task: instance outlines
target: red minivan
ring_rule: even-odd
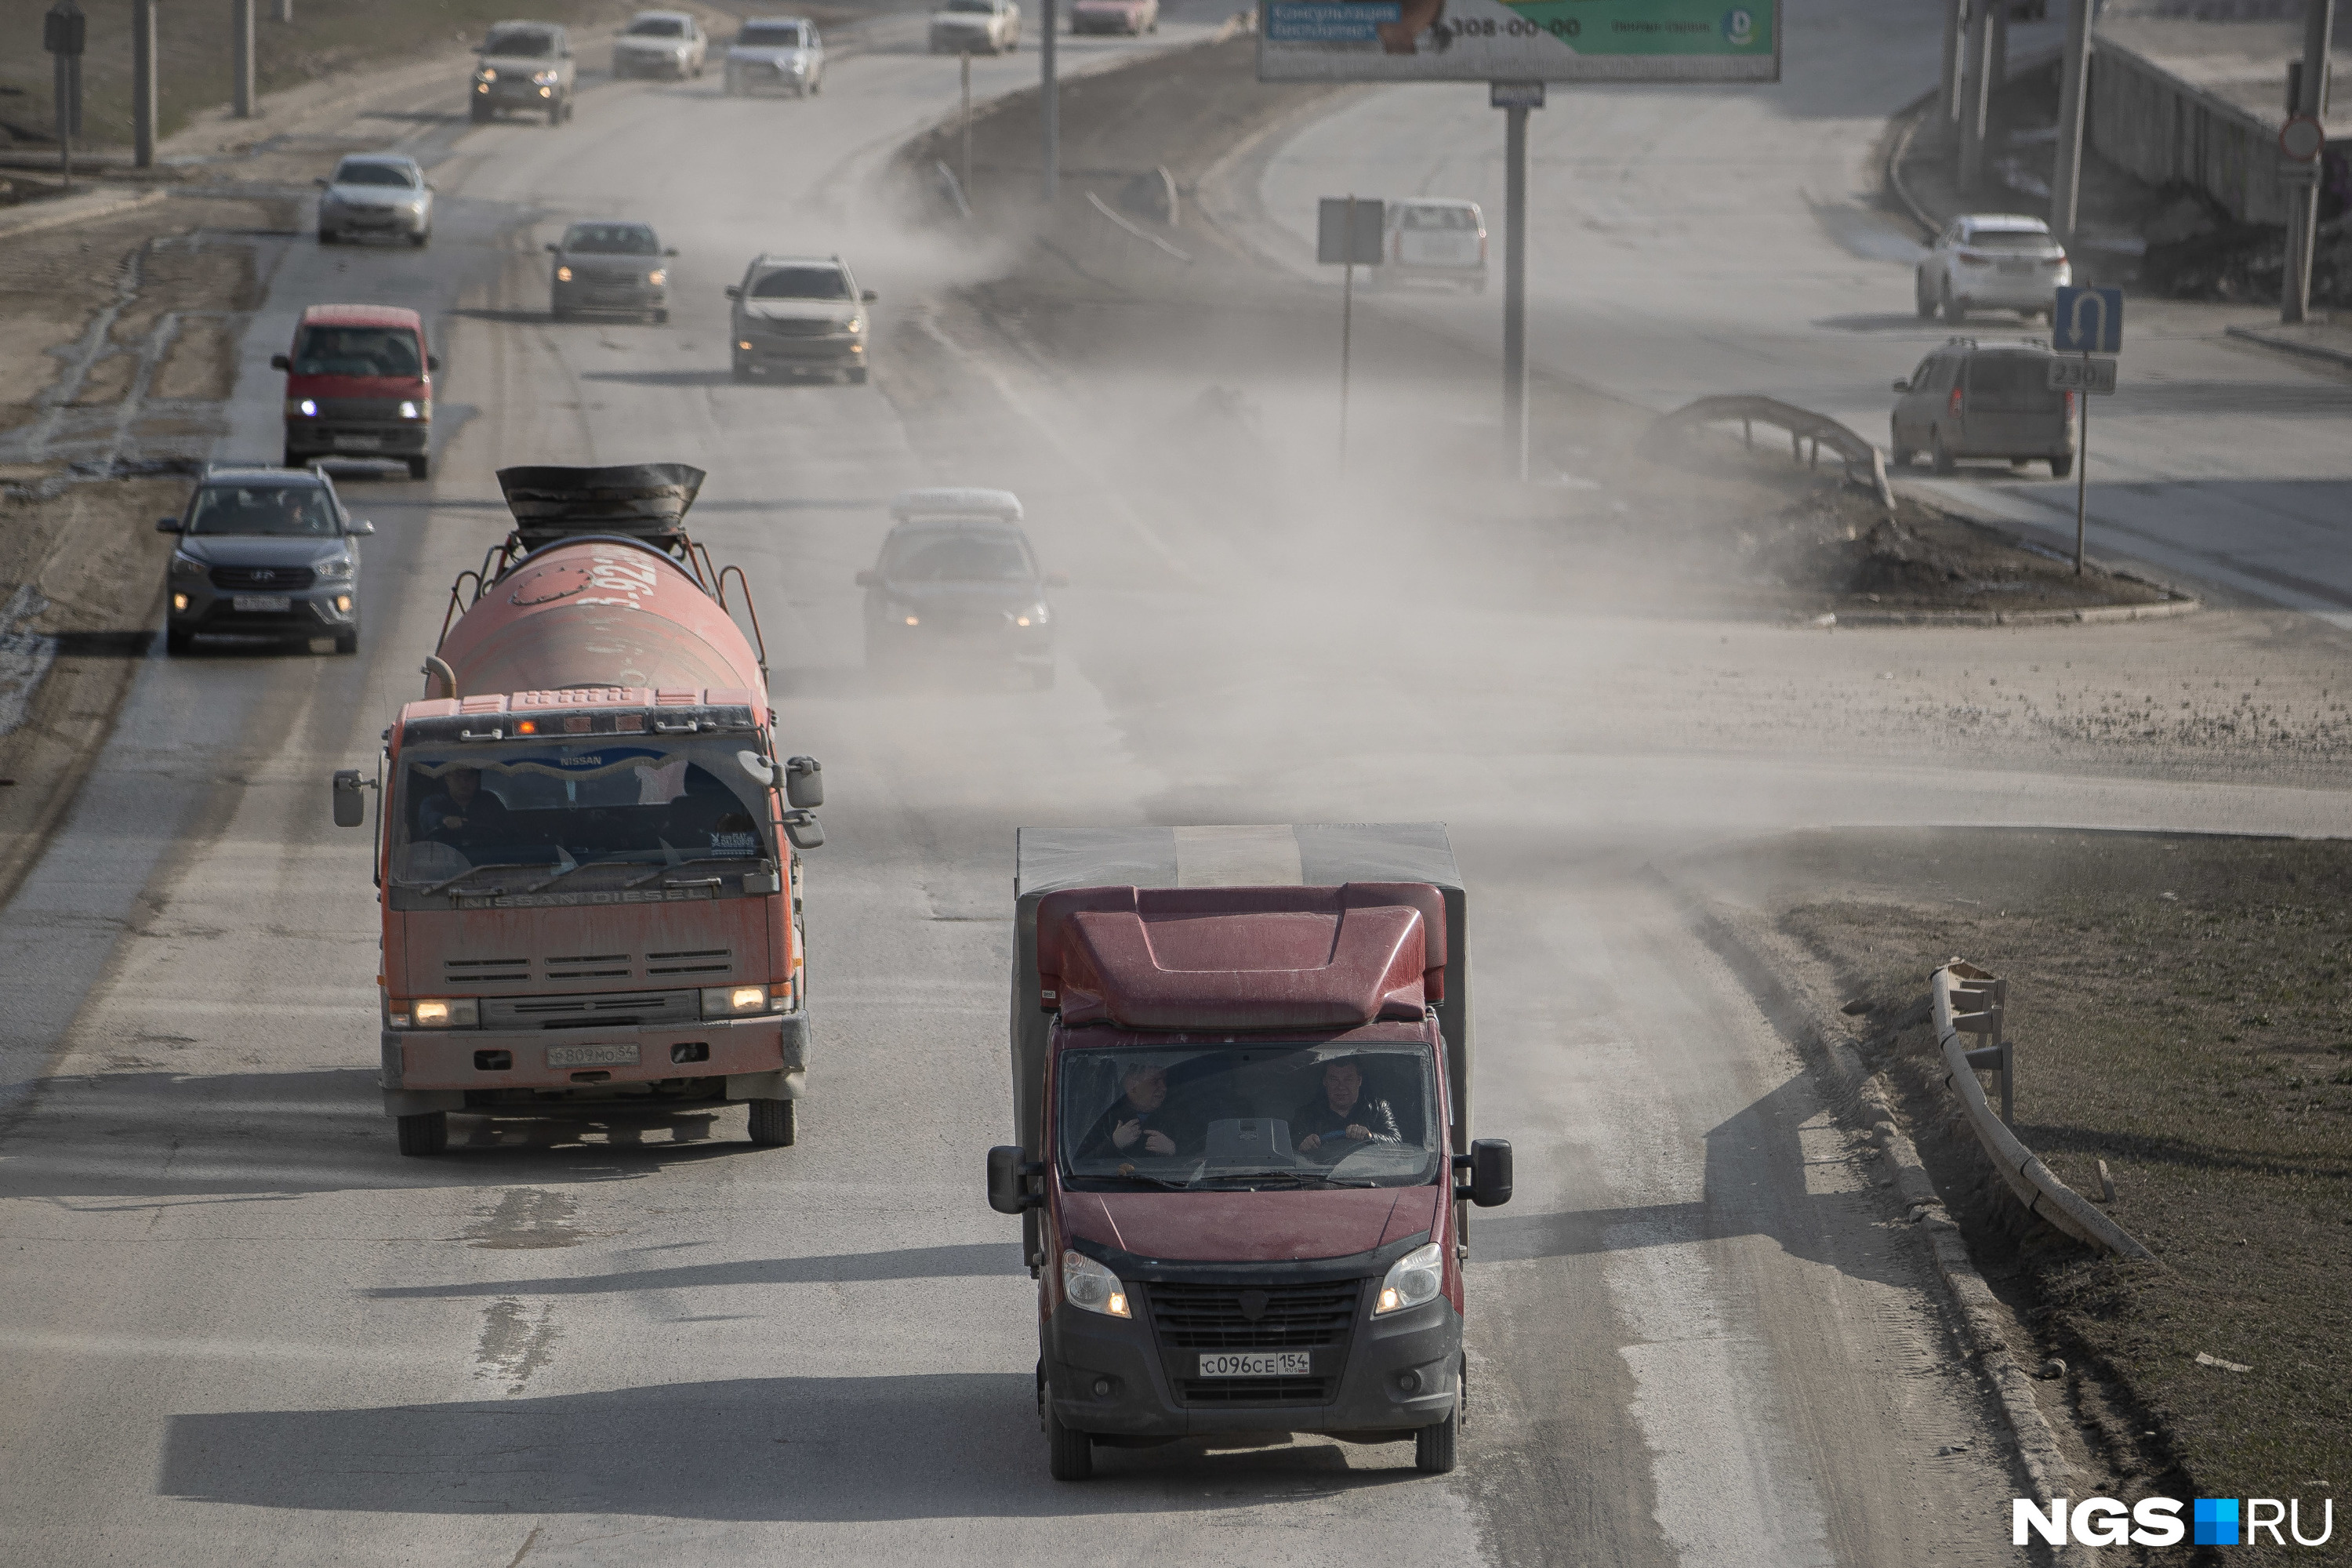
[[[298,468],[326,457],[404,463],[412,478],[421,479],[429,474],[433,373],[440,363],[429,353],[423,322],[417,311],[403,308],[368,305],[313,305],[302,313],[289,353],[272,357],[271,367],[286,372],[284,464]]]

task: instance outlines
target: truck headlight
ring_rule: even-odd
[[[1063,1281],[1066,1297],[1074,1305],[1091,1312],[1123,1319],[1132,1318],[1129,1300],[1122,1282],[1105,1265],[1070,1249],[1063,1253]]]
[[[769,1009],[770,991],[765,984],[703,988],[700,993],[702,1016],[707,1019],[765,1013]]]
[[[1393,1263],[1383,1279],[1372,1315],[1382,1316],[1426,1303],[1439,1295],[1443,1279],[1443,1243],[1433,1241],[1412,1251]]]
[[[403,419],[415,420],[425,416],[417,401],[404,400],[398,405],[398,416]]]
[[[665,269],[656,268],[648,272],[646,279],[647,284],[657,287],[665,285],[667,281],[667,273]]]
[[[319,412],[318,405],[313,398],[288,399],[285,407],[287,416],[310,418],[316,417]]]
[[[475,998],[447,998],[444,999],[419,999],[413,1002],[406,1016],[394,1010],[391,1017],[394,1027],[408,1026],[422,1029],[443,1029],[457,1027],[474,1027],[478,1026],[478,1005]]]

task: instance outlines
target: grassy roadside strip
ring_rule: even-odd
[[[2143,1491],[2210,1496],[2326,1497],[2352,1473],[2352,1415],[2342,1396],[2352,1350],[2352,843],[2011,830],[1809,834],[1753,852],[1749,868],[1769,879],[1772,924],[1832,967],[1877,1026],[1870,1064],[1885,1071],[1932,1174],[1990,1280],[2020,1309],[2050,1356],[2097,1364],[2124,1399],[2104,1416],[2110,1462]],[[1958,953],[2011,979],[2011,1034],[2021,1042],[2016,1131],[2076,1191],[2097,1195],[2105,1159],[2117,1188],[2112,1212],[2159,1256],[2155,1268],[2095,1258],[2021,1214],[1958,1117],[1929,1027],[1913,1020],[1931,967]],[[2269,1561],[2271,1548],[2247,1547],[2245,1562]]]

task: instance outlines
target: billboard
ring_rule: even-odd
[[[1270,81],[1778,81],[1780,74],[1780,0],[1259,0],[1259,79]]]

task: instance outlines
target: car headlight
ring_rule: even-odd
[[[203,579],[208,571],[206,563],[175,551],[170,559],[169,576],[181,579]]]
[[[650,286],[664,286],[667,281],[667,274],[666,269],[656,268],[648,272],[646,279]]]
[[[406,1014],[396,1010],[390,1015],[394,1027],[413,1027],[420,1029],[443,1029],[457,1027],[474,1027],[478,1026],[478,1004],[475,998],[447,998],[444,999],[419,999],[411,1003]]]
[[[865,323],[861,318],[852,318],[844,326],[844,331],[850,335],[857,335],[863,332]]]
[[[554,275],[557,281],[563,282],[571,282],[573,278],[572,270],[567,266],[558,266]]]
[[[769,1010],[770,992],[765,984],[754,984],[703,988],[700,993],[702,1016],[707,1019],[765,1013]]]
[[[1439,1295],[1443,1280],[1443,1243],[1433,1241],[1406,1254],[1391,1265],[1382,1281],[1372,1314],[1376,1317],[1400,1311],[1426,1303]]]
[[[1013,618],[1016,626],[1025,627],[1048,624],[1050,614],[1047,606],[1041,603],[1024,611],[1015,613]]]
[[[534,73],[530,79],[533,85],[545,87],[555,85],[560,79],[560,72],[551,69]]]
[[[353,563],[348,556],[320,562],[313,568],[320,579],[336,580],[349,579],[352,574]]]
[[[1132,1318],[1129,1299],[1122,1281],[1106,1266],[1072,1249],[1063,1253],[1063,1283],[1066,1297],[1071,1304],[1089,1312],[1123,1319]]]
[[[477,81],[482,83],[495,82],[499,78],[496,68],[484,67],[478,69],[476,75]]]
[[[414,420],[428,417],[429,403],[423,405],[415,401],[403,400],[398,405],[398,416],[403,419]]]
[[[285,412],[289,416],[317,417],[319,411],[316,400],[308,398],[286,400]]]

